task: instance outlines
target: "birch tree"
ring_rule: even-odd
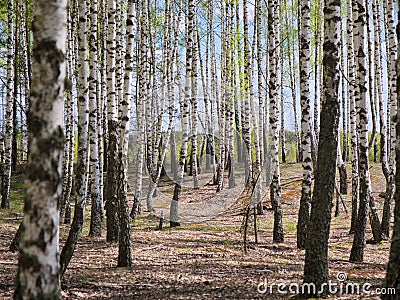
[[[385,11],[386,11],[388,32],[387,36],[388,44],[388,57],[389,55],[388,64],[388,104],[389,114],[388,118],[389,130],[390,133],[388,137],[388,169],[387,170],[383,164],[383,169],[386,180],[386,190],[382,221],[383,232],[387,235],[389,234],[390,221],[391,215],[391,208],[393,199],[395,184],[394,178],[396,170],[395,161],[396,131],[396,124],[395,120],[397,113],[397,107],[396,72],[396,67],[395,63],[397,58],[396,53],[396,41],[394,20],[395,6],[395,2],[392,0],[388,1],[384,1]]]
[[[88,151],[87,147],[88,117],[87,111],[88,107],[88,88],[87,59],[86,37],[87,33],[86,14],[86,2],[83,0],[78,0],[77,6],[79,13],[78,46],[78,81],[77,85],[78,107],[78,148],[77,167],[75,173],[75,187],[76,191],[75,206],[73,221],[68,236],[67,240],[62,250],[60,257],[60,275],[63,275],[73,255],[78,239],[83,227],[84,211],[86,204],[86,176]]]
[[[37,0],[35,4],[34,12],[35,22],[33,28],[34,39],[32,77],[31,104],[29,110],[29,149],[26,184],[27,188],[24,210],[24,216],[22,229],[21,250],[19,258],[18,269],[14,299],[61,299],[59,272],[58,246],[59,238],[59,202],[61,195],[61,157],[63,149],[63,135],[62,124],[64,92],[64,81],[66,72],[65,63],[67,26],[67,1],[60,1],[52,4],[47,1]]]
[[[396,185],[395,193],[394,224],[391,242],[389,260],[387,267],[387,270],[384,287],[389,288],[395,288],[396,292],[400,289],[399,274],[400,252],[400,115],[399,110],[397,110],[396,137],[396,142],[397,141],[395,149],[396,159],[396,164],[395,187]],[[399,84],[400,66],[400,62],[398,59],[396,62],[397,82],[396,89],[396,102],[398,108],[400,105],[400,88]],[[395,299],[399,296],[397,295],[382,295],[381,299]],[[400,56],[400,36],[397,34],[397,55]],[[400,24],[398,23],[396,29],[398,33],[400,30]],[[400,12],[398,12],[398,19],[400,15]],[[394,64],[394,61],[390,62]]]
[[[352,212],[350,229],[350,233],[354,233],[358,212],[359,186],[358,157],[358,140],[356,118],[355,101],[356,71],[353,32],[353,9],[352,0],[348,0],[346,3],[347,15],[346,23],[347,37],[347,53],[349,62],[348,65],[348,73],[350,89],[349,91],[350,113],[350,122],[351,144],[351,151],[352,155],[351,160],[352,172],[352,194]]]
[[[269,86],[269,128],[270,132],[269,141],[270,147],[272,180],[270,186],[270,196],[272,205],[274,212],[274,223],[273,238],[274,242],[280,242],[284,240],[282,220],[281,197],[280,172],[279,165],[279,149],[278,145],[279,141],[279,115],[280,91],[280,84],[279,51],[279,4],[278,0],[268,0],[268,27],[269,49],[269,76],[268,80]]]
[[[8,27],[7,40],[7,62],[6,71],[7,75],[6,88],[6,107],[5,130],[5,135],[4,170],[4,178],[2,194],[1,208],[10,208],[10,193],[12,158],[12,147],[13,125],[12,114],[13,116],[13,104],[14,100],[13,89],[14,68],[13,70],[14,62],[14,17],[13,19],[14,11],[14,0],[9,0],[7,8]]]
[[[119,134],[118,173],[118,202],[119,224],[120,231],[119,238],[118,267],[130,267],[132,263],[131,244],[131,232],[129,214],[129,210],[127,194],[128,180],[127,176],[128,162],[128,149],[130,122],[132,73],[133,69],[134,35],[135,29],[134,22],[135,4],[134,0],[129,0],[127,7],[126,32],[127,34],[125,57],[125,68],[123,82],[123,98],[120,103],[119,126],[120,130]]]
[[[179,199],[182,187],[184,172],[184,168],[186,159],[189,136],[188,137],[189,129],[189,108],[192,95],[192,59],[193,53],[192,49],[194,34],[195,3],[194,0],[188,0],[187,6],[188,8],[187,27],[186,42],[186,63],[185,86],[185,90],[181,114],[182,138],[182,143],[180,151],[178,174],[178,179],[175,184],[173,197],[170,208],[170,226],[175,227],[180,225],[179,219],[178,208]]]
[[[107,189],[105,194],[106,200],[105,204],[107,220],[107,242],[116,242],[118,239],[119,230],[118,221],[118,212],[117,208],[118,204],[117,193],[117,184],[118,135],[118,108],[116,94],[116,31],[117,27],[116,20],[116,0],[108,0],[108,21],[107,44],[107,106],[108,128],[108,144],[107,155],[108,159],[107,180]]]
[[[297,247],[301,249],[305,247],[311,202],[312,167],[311,146],[311,139],[312,129],[310,107],[310,89],[309,85],[310,79],[310,58],[311,54],[310,39],[310,0],[304,0],[299,3],[300,7],[299,10],[300,26],[299,30],[300,44],[299,50],[300,72],[300,90],[301,110],[302,114],[301,121],[301,139],[303,175],[302,188],[302,193],[300,203],[297,231]]]
[[[90,152],[89,157],[90,180],[91,214],[90,230],[89,235],[94,236],[101,236],[102,228],[102,208],[103,204],[101,196],[100,185],[100,168],[98,134],[98,116],[99,112],[97,103],[100,99],[98,93],[98,45],[97,41],[98,15],[98,9],[97,0],[91,0],[90,5],[89,13],[90,19],[89,48],[89,55],[90,59],[89,64],[89,75],[88,79],[89,89],[89,141]]]
[[[365,6],[363,1],[357,0],[355,13],[354,17],[355,33],[356,62],[356,81],[355,100],[357,116],[357,131],[359,142],[359,182],[360,186],[359,193],[359,206],[353,243],[350,258],[350,262],[359,262],[363,261],[363,255],[365,243],[365,230],[368,214],[369,205],[371,210],[371,225],[374,232],[374,222],[372,218],[374,208],[371,204],[371,188],[368,157],[368,117],[366,97],[367,96],[366,79],[366,56],[364,50],[365,18]]]
[[[323,69],[321,120],[325,120],[321,124],[320,128],[318,150],[318,159],[315,172],[315,183],[313,193],[313,200],[311,204],[311,212],[308,230],[309,234],[306,241],[306,247],[304,273],[304,283],[312,283],[316,285],[317,290],[323,289],[323,284],[327,284],[329,279],[328,258],[328,243],[331,217],[332,201],[335,183],[336,165],[336,156],[338,140],[339,108],[339,99],[338,95],[340,76],[339,74],[340,62],[340,14],[341,3],[337,0],[326,0],[324,10],[324,36],[323,51],[324,55],[323,62]],[[327,292],[325,288],[324,293]]]

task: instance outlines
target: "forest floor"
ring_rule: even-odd
[[[301,284],[302,280],[305,251],[296,249],[296,227],[299,202],[301,191],[301,166],[284,163],[281,167],[282,177],[282,202],[285,243],[272,243],[273,215],[272,210],[266,210],[264,215],[258,217],[258,244],[254,244],[254,230],[249,232],[250,245],[247,254],[244,253],[242,228],[243,214],[238,213],[241,203],[235,202],[236,207],[230,209],[230,213],[223,213],[198,223],[190,223],[171,229],[167,227],[162,230],[156,230],[159,219],[147,213],[142,213],[132,225],[132,246],[133,264],[131,268],[116,268],[118,245],[106,243],[104,234],[101,238],[88,237],[89,212],[85,220],[85,227],[70,265],[62,281],[62,291],[64,299],[283,299],[296,296],[292,292]],[[376,245],[366,244],[364,263],[348,263],[353,236],[348,234],[351,214],[351,195],[344,195],[344,201],[348,210],[347,216],[341,205],[340,215],[332,218],[329,246],[330,274],[332,282],[338,285],[339,291],[329,297],[333,299],[379,299],[377,288],[381,287],[384,279],[390,244],[389,240]],[[23,194],[23,185],[20,178],[15,178],[12,188],[12,201],[10,210],[0,210],[0,298],[8,299],[12,297],[17,265],[17,253],[8,252],[9,245],[22,217]],[[371,173],[374,194],[381,216],[383,199],[377,196],[384,188],[384,179],[379,164],[372,164]],[[201,202],[205,187],[198,190],[185,189],[182,195],[182,203],[193,201]],[[60,233],[61,247],[65,240],[70,226],[62,224]],[[347,283],[360,287],[360,294],[344,292]],[[278,292],[277,284],[286,284],[280,291],[286,291],[286,295]],[[257,291],[272,284],[276,284],[265,292]],[[371,238],[371,232],[368,226],[367,238]],[[363,285],[367,289],[366,293],[361,293]],[[264,204],[269,206],[268,196]],[[341,284],[344,293],[339,293]],[[350,174],[350,167],[346,167]]]

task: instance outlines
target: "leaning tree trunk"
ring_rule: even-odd
[[[35,24],[33,28],[34,40],[32,76],[31,103],[28,114],[29,142],[29,150],[26,183],[27,190],[25,202],[20,254],[14,299],[61,299],[59,272],[58,246],[59,240],[59,202],[61,195],[61,159],[63,148],[63,110],[66,43],[67,1],[60,1],[53,3],[37,0],[34,8]]]
[[[379,3],[375,0],[374,0],[372,5],[373,11],[374,33],[374,37],[377,42],[374,43],[375,46],[374,51],[375,57],[374,61],[375,65],[375,96],[378,100],[378,104],[380,131],[380,160],[382,167],[382,171],[385,177],[386,183],[386,188],[385,199],[381,224],[382,233],[387,237],[389,237],[390,220],[391,210],[391,201],[393,197],[394,190],[391,181],[392,179],[389,175],[389,170],[387,152],[387,138],[386,117],[383,98],[382,83],[382,70],[381,41],[381,25],[379,11]]]
[[[300,35],[299,64],[300,70],[300,99],[302,116],[301,117],[301,139],[303,175],[302,188],[302,195],[301,195],[297,229],[297,246],[300,250],[305,248],[308,227],[311,202],[312,168],[311,145],[311,139],[312,129],[310,107],[310,88],[309,84],[310,78],[310,58],[311,54],[310,41],[310,0],[304,0],[299,3],[300,7],[299,11],[300,25],[301,25],[299,29]]]
[[[390,221],[391,215],[391,209],[393,198],[395,183],[394,176],[396,171],[395,164],[395,153],[396,137],[395,118],[397,113],[396,100],[397,95],[396,84],[396,67],[395,63],[396,59],[396,41],[394,23],[394,0],[384,2],[386,9],[388,32],[387,38],[389,42],[388,49],[389,54],[388,67],[388,82],[389,94],[388,105],[390,112],[390,118],[388,116],[390,132],[388,143],[389,150],[387,170],[386,170],[384,165],[382,165],[386,179],[386,190],[385,197],[382,220],[383,233],[389,236]]]
[[[338,140],[339,108],[339,100],[338,95],[340,76],[340,58],[339,60],[340,51],[339,47],[340,41],[340,1],[334,0],[327,0],[325,3],[324,14],[325,21],[324,28],[325,37],[323,47],[324,58],[323,59],[323,76],[322,95],[321,120],[325,120],[321,123],[320,128],[318,150],[318,159],[315,174],[315,183],[313,193],[313,199],[311,207],[311,214],[308,229],[309,234],[307,238],[306,245],[304,273],[304,283],[312,283],[316,285],[317,290],[323,289],[323,284],[327,285],[329,279],[328,258],[328,244],[331,218],[332,202],[335,184],[336,166],[336,155]]]
[[[86,59],[87,55],[86,42],[86,4],[84,0],[78,0],[79,22],[78,45],[79,46],[78,59],[78,82],[77,86],[78,102],[78,152],[75,182],[75,187],[77,194],[75,200],[75,207],[73,220],[67,240],[62,250],[60,257],[60,275],[63,276],[74,252],[78,239],[83,227],[84,211],[86,203],[86,180],[87,158],[87,139],[88,125],[87,106],[88,102],[87,77],[87,63]]]

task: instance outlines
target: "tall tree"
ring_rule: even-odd
[[[118,239],[119,228],[118,221],[118,214],[117,183],[118,135],[118,108],[116,94],[116,34],[117,30],[116,17],[116,0],[108,0],[108,23],[107,46],[107,106],[108,128],[108,143],[107,156],[108,160],[107,179],[107,189],[105,195],[105,204],[107,220],[107,242],[116,242]]]
[[[269,108],[270,144],[271,166],[272,180],[270,186],[270,195],[272,206],[274,210],[274,223],[273,238],[274,242],[280,242],[284,240],[282,220],[281,197],[280,173],[279,164],[279,149],[278,145],[279,139],[279,117],[280,89],[280,75],[279,57],[280,53],[279,40],[279,24],[280,20],[279,11],[279,0],[268,0],[268,28],[269,50],[269,77],[268,81],[269,85]]]
[[[90,20],[89,45],[89,55],[90,59],[89,64],[89,75],[88,79],[89,89],[89,142],[90,152],[89,157],[90,181],[91,215],[90,230],[89,234],[92,236],[101,236],[102,228],[102,210],[103,202],[101,197],[100,184],[100,160],[98,137],[98,114],[99,114],[97,101],[100,101],[98,90],[98,44],[97,39],[98,17],[98,9],[97,0],[92,0],[88,9]]]
[[[185,91],[181,114],[182,136],[182,142],[179,160],[178,179],[175,184],[173,197],[170,209],[170,226],[175,227],[180,225],[179,218],[179,213],[178,206],[183,180],[185,163],[186,159],[189,136],[188,137],[189,129],[189,110],[192,94],[192,62],[193,50],[192,48],[194,36],[195,0],[189,0],[187,4],[188,9],[186,43],[186,64],[185,87]]]
[[[118,172],[118,197],[119,229],[120,227],[119,240],[118,265],[120,267],[126,267],[131,266],[132,262],[131,247],[131,230],[130,225],[128,200],[127,196],[128,178],[128,149],[130,122],[130,110],[133,63],[134,41],[134,34],[135,28],[134,24],[135,10],[134,0],[129,0],[127,8],[126,30],[127,36],[127,41],[125,55],[125,67],[123,87],[124,91],[123,98],[120,103],[119,125],[120,131],[119,135]]]
[[[394,222],[393,233],[391,241],[389,260],[387,268],[385,283],[386,288],[396,288],[396,294],[392,294],[382,295],[382,299],[398,299],[398,293],[400,289],[400,271],[399,267],[400,263],[400,113],[397,109],[396,137],[397,143],[395,150],[396,150],[396,174],[395,183],[396,187],[395,194]],[[400,60],[396,59],[396,85],[397,107],[400,107]],[[400,23],[398,23],[396,28],[397,36],[397,57],[400,57]],[[398,19],[400,16],[400,11],[398,11]],[[390,62],[394,64],[394,61]]]
[[[247,11],[247,2],[243,1],[244,5],[243,14],[243,31],[244,45],[243,60],[244,64],[242,82],[243,93],[244,101],[242,111],[242,136],[244,141],[245,151],[245,177],[246,187],[251,186],[254,177],[253,170],[252,154],[251,135],[251,101],[253,101],[252,85],[251,70],[251,54],[250,49],[249,26]],[[239,62],[243,59],[240,57]]]
[[[386,183],[386,191],[381,225],[383,234],[389,237],[390,220],[391,212],[391,203],[394,191],[392,182],[393,178],[390,176],[387,153],[387,139],[386,116],[383,96],[382,83],[382,67],[381,34],[381,24],[379,10],[380,3],[376,0],[374,0],[372,4],[373,12],[374,34],[374,38],[377,42],[374,43],[374,52],[375,56],[374,60],[375,80],[376,83],[375,88],[375,97],[378,102],[379,119],[380,129],[380,159],[382,167],[382,171],[385,177]]]
[[[143,174],[144,160],[145,132],[145,127],[144,110],[148,94],[148,70],[147,47],[147,41],[148,37],[147,28],[147,11],[144,9],[146,6],[143,0],[142,5],[138,5],[137,14],[139,21],[139,39],[138,72],[137,74],[138,78],[137,82],[138,90],[138,98],[136,102],[136,112],[138,132],[138,150],[136,167],[137,165],[136,183],[134,195],[134,204],[131,212],[131,216],[134,220],[139,207],[142,194]],[[147,210],[152,212],[153,208],[150,196],[147,203]]]
[[[355,13],[353,17],[355,28],[355,35],[356,61],[356,74],[355,107],[357,114],[357,129],[359,149],[359,182],[360,186],[359,191],[359,206],[352,249],[350,256],[350,261],[355,262],[359,262],[363,261],[363,255],[365,243],[365,229],[368,216],[368,210],[370,207],[370,219],[375,242],[381,241],[380,222],[376,220],[376,210],[372,196],[369,170],[368,153],[368,115],[367,106],[366,67],[366,55],[364,50],[366,15],[365,1],[356,0],[356,6]]]
[[[395,119],[397,112],[397,107],[396,73],[396,67],[395,63],[396,59],[396,43],[394,19],[395,8],[395,4],[394,0],[384,1],[385,12],[386,10],[388,34],[387,32],[388,47],[387,49],[389,58],[388,61],[388,108],[389,112],[388,121],[388,127],[389,131],[388,140],[388,170],[383,169],[386,179],[386,190],[382,223],[384,233],[388,235],[391,215],[391,209],[395,185],[395,181],[394,178],[396,170],[395,161],[395,154],[396,136]]]
[[[13,77],[14,68],[13,70],[14,60],[14,24],[13,20],[14,10],[14,0],[9,0],[7,8],[8,27],[7,40],[7,64],[6,71],[7,75],[6,90],[6,102],[5,135],[4,172],[4,178],[2,190],[2,195],[1,208],[10,208],[10,193],[12,158],[12,147],[13,125],[12,121],[14,96],[13,93]]]
[[[304,283],[314,283],[319,291],[324,283],[327,284],[329,278],[328,259],[328,243],[331,219],[332,201],[335,186],[336,164],[338,137],[339,111],[339,101],[338,94],[340,77],[339,73],[340,65],[340,23],[341,19],[340,14],[341,4],[339,0],[326,0],[324,8],[324,22],[323,65],[322,99],[321,116],[321,122],[318,147],[318,159],[315,172],[315,182],[312,199],[310,220],[308,228],[309,234],[306,241],[306,247],[304,273]]]
[[[310,79],[310,58],[311,54],[310,39],[310,0],[304,0],[299,3],[299,10],[300,26],[299,30],[300,44],[299,54],[300,66],[300,86],[301,120],[301,139],[303,175],[302,188],[302,193],[300,203],[297,232],[297,247],[301,249],[305,247],[311,202],[312,167],[311,146],[311,139],[312,129],[310,107],[310,89],[309,85]]]
[[[86,2],[83,0],[78,0],[77,7],[79,14],[78,47],[78,81],[77,86],[78,108],[78,148],[77,167],[75,173],[75,187],[76,191],[75,206],[73,221],[68,236],[67,240],[62,250],[60,257],[60,274],[63,275],[73,255],[78,239],[83,227],[84,211],[86,204],[86,182],[87,156],[88,152],[87,147],[88,117],[87,111],[88,103],[87,67],[86,30]]]
[[[351,147],[352,157],[351,155],[352,177],[352,211],[351,220],[350,233],[354,233],[358,212],[359,186],[358,157],[358,141],[355,104],[356,70],[354,50],[353,31],[353,11],[352,0],[347,0],[346,4],[347,16],[346,22],[347,38],[347,47],[348,67],[349,87],[350,119]]]
[[[34,7],[34,24],[33,29],[34,39],[32,75],[31,103],[28,114],[29,138],[29,149],[26,184],[27,190],[24,208],[24,216],[22,229],[21,250],[20,254],[14,299],[61,299],[59,272],[58,245],[59,239],[59,202],[61,195],[61,157],[63,149],[63,133],[62,126],[63,114],[64,82],[66,71],[65,64],[67,25],[67,0],[52,2],[37,0]]]

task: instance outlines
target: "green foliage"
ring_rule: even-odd
[[[24,192],[11,191],[10,194],[10,209],[12,212],[21,213],[23,212],[24,202],[26,193]]]
[[[24,183],[12,182],[10,186],[12,190],[13,189],[23,189],[25,188],[25,184]]]
[[[288,222],[286,225],[286,230],[284,231],[289,232],[296,232],[297,230],[297,224],[293,222]]]

